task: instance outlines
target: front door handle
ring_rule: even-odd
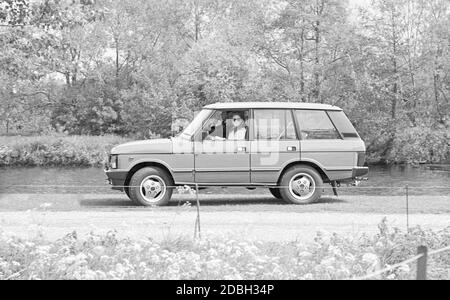
[[[245,147],[239,147],[238,150],[238,152],[246,152],[247,150],[247,148]]]
[[[288,151],[292,152],[297,151],[297,147],[293,146],[289,146],[288,148],[287,146],[287,151]]]

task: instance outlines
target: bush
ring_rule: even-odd
[[[449,135],[449,131],[445,129],[437,129],[426,127],[414,127],[405,129],[397,133],[393,148],[387,160],[389,161],[400,163],[416,164],[423,163],[439,163],[448,159],[450,151]]]
[[[118,239],[115,232],[100,236],[92,234],[81,240],[73,233],[53,243],[40,240],[24,240],[5,236],[0,233],[0,279],[179,279],[183,280],[250,279],[347,279],[360,277],[386,266],[401,262],[414,256],[418,245],[426,245],[432,249],[438,249],[450,245],[450,228],[441,232],[427,231],[417,228],[406,235],[397,229],[389,229],[384,221],[380,226],[380,232],[373,237],[363,236],[358,238],[341,236],[336,234],[329,236],[318,233],[313,243],[306,245],[298,242],[278,243],[251,241],[238,241],[230,238],[218,239],[208,239],[195,242],[185,239],[168,239],[161,242],[150,240],[135,241],[128,239]],[[428,275],[430,279],[450,279],[450,256],[448,252],[429,257],[428,263]],[[377,277],[379,279],[414,279],[414,262]]]
[[[51,114],[51,123],[53,127],[69,134],[88,135],[120,134],[124,134],[123,127],[124,125],[120,117],[122,103],[117,92],[115,87],[111,84],[101,84],[93,80],[90,80],[83,84],[73,86],[62,90],[56,105]]]
[[[108,152],[116,145],[126,142],[127,139],[115,136],[54,136],[22,137],[17,136],[15,137],[0,137],[0,167],[19,167],[42,166],[46,167],[55,166],[64,166],[85,167],[102,166],[105,161]]]

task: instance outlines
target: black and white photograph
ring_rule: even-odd
[[[299,291],[292,282],[319,280],[385,281],[450,280],[450,0],[0,0],[0,281],[51,280],[140,280],[153,281],[147,288],[172,296],[204,298],[235,296],[277,296]]]

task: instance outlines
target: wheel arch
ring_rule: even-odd
[[[297,161],[291,162],[284,167],[280,173],[278,179],[277,184],[280,184],[280,181],[284,173],[291,168],[298,165],[303,165],[311,167],[317,171],[320,175],[321,176],[323,181],[325,182],[329,182],[330,180],[328,175],[322,166],[318,163],[314,161],[304,160],[299,160],[301,161]]]
[[[173,174],[168,167],[164,164],[160,162],[154,161],[141,161],[143,162],[136,163],[128,172],[125,182],[125,189],[126,189],[130,182],[133,175],[138,171],[143,168],[148,167],[156,167],[166,171],[172,180],[172,182],[174,182],[174,178]]]

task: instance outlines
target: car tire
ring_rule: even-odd
[[[278,199],[282,199],[281,192],[280,194],[280,189],[278,188],[269,188],[270,193],[276,198]]]
[[[287,170],[282,176],[280,183],[281,186],[280,193],[283,199],[290,204],[309,204],[317,202],[321,197],[323,190],[323,180],[321,176],[314,168],[303,165],[298,165]]]
[[[134,205],[141,205],[139,204],[141,203],[137,202],[131,198],[130,191],[130,186],[129,188],[128,186],[124,188],[124,191],[127,196]]]
[[[163,206],[167,205],[171,198],[173,191],[173,181],[170,175],[165,171],[156,167],[146,167],[137,171],[130,180],[129,189],[130,198],[133,202],[143,206]]]

